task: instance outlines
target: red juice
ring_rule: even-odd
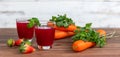
[[[36,27],[35,29],[35,33],[37,44],[40,46],[52,46],[54,39],[55,29],[50,27],[44,26],[46,27]]]
[[[34,27],[30,28],[27,27],[27,23],[28,25],[29,21],[18,21],[16,22],[17,26],[17,30],[19,38],[30,39],[32,39],[34,31]]]

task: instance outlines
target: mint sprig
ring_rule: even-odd
[[[32,18],[28,20],[29,22],[27,26],[28,28],[32,28],[35,24],[37,26],[41,26],[41,25],[38,19],[39,18],[32,17],[34,18]]]

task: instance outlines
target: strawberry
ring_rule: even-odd
[[[7,42],[7,44],[9,47],[13,47],[15,45],[15,41],[12,39],[8,39]]]
[[[22,41],[23,42],[19,45],[22,46],[20,45],[25,45],[26,44],[31,45],[31,41],[27,40],[26,40]]]
[[[35,51],[35,50],[36,49],[31,46],[27,44],[23,45],[21,45],[19,49],[20,53],[27,54],[31,53]]]
[[[23,41],[23,39],[19,39],[15,41],[15,46],[19,46]]]

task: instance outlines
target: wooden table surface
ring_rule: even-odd
[[[7,39],[11,38],[16,39],[18,39],[16,29],[14,28],[0,28],[0,57],[120,57],[120,36],[119,38],[120,33],[120,29],[118,28],[119,29],[115,28],[109,29],[108,28],[104,29],[108,32],[106,33],[111,33],[115,31],[116,31],[115,36],[114,35],[111,39],[107,39],[107,44],[103,47],[105,48],[102,48],[94,47],[81,52],[74,52],[71,48],[72,42],[71,38],[68,38],[57,40],[54,41],[53,48],[49,50],[45,51],[40,51],[42,50],[37,49],[37,46],[35,40],[35,36],[34,38],[33,45],[36,49],[36,51],[30,54],[20,54],[18,50],[18,47],[13,47],[11,48],[6,45],[6,43]]]

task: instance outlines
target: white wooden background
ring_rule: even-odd
[[[91,22],[93,23],[93,27],[107,27],[112,28],[112,27],[116,28],[120,28],[120,0],[8,0],[10,1],[6,0],[0,0],[0,28],[15,28],[16,26],[16,18],[27,17],[38,17],[40,21],[41,20],[48,20],[52,17],[51,16],[60,14],[64,15],[62,14],[67,14],[68,16],[69,17],[73,19],[77,25],[84,26],[85,24],[86,23]]]

